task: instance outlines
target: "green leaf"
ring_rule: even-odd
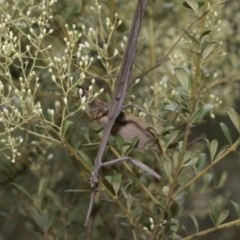
[[[35,223],[40,227],[43,232],[46,232],[48,229],[49,223],[48,225],[48,220],[46,216],[40,214],[37,210],[38,209],[32,208],[31,207],[30,213],[32,217],[33,218]]]
[[[169,110],[176,113],[180,113],[181,111],[181,107],[179,105],[175,105],[171,104],[172,105],[168,104],[170,105],[166,105],[165,104],[164,109]]]
[[[195,13],[198,13],[199,12],[199,8],[198,3],[196,0],[188,0],[184,1],[192,8],[190,9],[193,9]]]
[[[199,120],[200,120],[213,109],[213,105],[211,104],[206,104],[204,105],[200,108],[198,110],[195,114],[192,119],[192,124],[198,121]]]
[[[218,153],[215,158],[216,159],[222,156],[222,154],[228,150],[229,149],[229,145],[225,145],[227,146],[223,146]]]
[[[131,225],[125,222],[120,222],[121,225],[125,226],[130,228],[131,226]]]
[[[63,191],[66,192],[72,192],[77,193],[82,192],[86,193],[84,192],[92,192],[92,190],[78,189],[70,189],[68,190]]]
[[[42,199],[45,193],[47,186],[49,182],[49,178],[41,178],[39,184],[38,190],[38,194],[40,198],[41,199]]]
[[[201,153],[200,155],[199,153],[198,159],[197,168],[199,172],[204,168],[206,160],[207,157],[205,153]]]
[[[182,47],[178,47],[186,51],[191,53],[198,54],[198,52],[183,46]]]
[[[115,194],[116,197],[118,194],[118,192],[120,188],[122,180],[122,175],[118,173],[114,174],[111,178],[111,181]]]
[[[214,161],[214,158],[216,154],[218,146],[218,141],[215,139],[211,141],[210,148],[211,161]]]
[[[208,43],[207,43],[202,52],[202,61],[205,61],[209,56],[213,50],[216,44],[216,42],[210,42]]]
[[[228,172],[227,171],[223,171],[225,172],[222,172],[218,185],[220,187],[222,187],[226,181],[226,180],[228,176]]]
[[[188,39],[191,39],[194,43],[198,44],[199,42],[196,38],[187,31],[186,30],[186,29],[181,26],[176,26],[179,28],[190,38]]]
[[[204,37],[204,36],[209,34],[212,30],[213,29],[207,29],[209,30],[205,30],[201,35],[200,39]]]
[[[84,152],[78,150],[77,152],[88,166],[91,168],[89,169],[93,169],[94,167],[91,161]]]
[[[107,175],[103,177],[107,180],[108,183],[112,184],[112,176]]]
[[[228,109],[227,111],[230,118],[232,122],[240,134],[240,130],[239,119],[238,121],[239,117],[238,114],[236,112],[233,108],[228,108]]]
[[[127,156],[134,150],[137,145],[139,140],[138,136],[134,137],[131,144],[127,149],[128,150],[126,150],[124,155]]]
[[[173,165],[175,169],[177,168],[179,160],[179,151],[174,151],[172,159],[173,159]]]
[[[209,151],[210,153],[210,141],[207,139],[205,139],[206,144]]]
[[[56,206],[55,205],[51,208],[48,220],[48,224],[47,228],[49,229],[52,225],[56,215],[57,211],[58,210]]]
[[[229,210],[225,210],[221,212],[219,216],[218,223],[217,221],[217,226],[221,224],[227,217],[229,214]]]
[[[187,166],[196,165],[198,161],[198,158],[196,157],[191,159],[187,161],[186,160],[186,164],[185,162],[182,166],[186,167]]]
[[[122,152],[122,148],[124,143],[124,139],[123,138],[120,134],[116,134],[115,138],[116,144],[118,148],[118,149],[120,152],[121,154]]]
[[[69,128],[73,123],[73,121],[67,120],[65,120],[63,126],[63,135],[64,137],[66,133]]]
[[[89,143],[91,143],[89,136],[89,132],[87,128],[85,127],[81,127],[81,132],[83,136],[87,141]]]
[[[233,201],[230,202],[233,204],[233,205],[237,213],[239,220],[240,218],[240,208],[239,204]]]
[[[225,124],[221,122],[220,125],[225,136],[230,144],[231,145],[232,145],[232,141],[230,132],[228,128]]]
[[[19,191],[25,194],[29,199],[33,201],[33,198],[27,190],[21,186],[15,183],[11,183],[12,185],[16,187]]]
[[[174,141],[177,137],[179,132],[179,129],[178,131],[174,131],[170,136],[166,142],[165,144],[166,148],[167,149],[170,144],[174,142]]]
[[[215,204],[213,204],[212,207],[211,211],[209,211],[210,217],[214,225],[217,226],[217,225],[219,218],[219,213],[220,215],[219,210]]]
[[[73,5],[65,8],[64,9],[62,16],[63,17],[65,21],[63,22],[67,22],[67,20],[76,14],[79,13],[79,6],[77,5]]]
[[[203,0],[197,0],[197,1],[199,8],[203,6],[204,6],[205,1]],[[190,5],[188,5],[186,1],[182,3],[182,4],[185,8],[192,9]]]
[[[165,160],[163,163],[163,167],[166,174],[171,181],[172,178],[171,174],[172,168],[172,162],[169,160]]]
[[[149,142],[148,140],[144,146],[144,149],[147,150],[151,149],[151,147],[153,147],[157,140],[155,139],[150,139]]]
[[[170,227],[173,232],[177,232],[179,228],[179,221],[178,223],[177,219],[173,218],[169,221],[171,221],[171,226]]]
[[[119,213],[115,214],[115,217],[118,218],[127,218],[127,216],[123,214]]]
[[[196,217],[194,215],[190,214],[189,216],[190,216],[196,228],[197,233],[199,230],[198,223]]]
[[[179,68],[175,68],[174,71],[175,75],[179,81],[186,92],[189,93],[190,89],[191,91],[192,80],[192,76],[191,72],[188,68],[184,67],[177,67]]]

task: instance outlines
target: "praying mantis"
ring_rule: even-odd
[[[133,20],[131,29],[128,38],[127,46],[126,47],[119,72],[116,79],[114,91],[110,105],[108,109],[107,119],[105,125],[102,138],[95,161],[95,165],[93,170],[91,174],[91,178],[90,182],[93,190],[91,196],[88,210],[85,222],[86,227],[88,223],[91,215],[95,196],[98,190],[99,181],[101,169],[108,166],[113,165],[120,162],[129,161],[139,167],[153,176],[160,180],[161,176],[152,169],[147,166],[139,161],[130,157],[125,157],[105,162],[102,162],[103,155],[111,132],[116,120],[122,111],[124,107],[124,103],[127,93],[128,89],[135,80],[140,77],[144,75],[162,64],[172,50],[180,40],[185,33],[183,33],[173,46],[158,64],[136,78],[131,81],[129,80],[131,73],[135,57],[137,40],[141,26],[141,24],[147,4],[147,0],[138,0],[137,6]],[[202,16],[192,23],[186,30],[186,31],[196,22],[204,16],[208,12],[205,12]]]
[[[130,157],[126,157],[110,161],[103,163],[102,160],[105,148],[113,126],[122,109],[129,85],[129,79],[133,65],[134,60],[136,51],[136,45],[142,21],[147,3],[147,0],[139,0],[128,39],[127,46],[123,58],[120,70],[117,78],[115,84],[115,88],[110,106],[108,112],[108,120],[106,124],[104,129],[103,136],[97,155],[95,159],[95,165],[94,169],[92,173],[91,182],[91,187],[93,188],[93,192],[92,192],[87,215],[85,222],[85,226],[87,226],[92,210],[94,198],[96,194],[98,186],[101,168],[115,164],[119,162],[126,161],[130,161],[134,164],[148,172],[160,180],[160,175],[142,163]]]

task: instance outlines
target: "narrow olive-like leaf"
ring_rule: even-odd
[[[240,208],[239,204],[233,201],[230,202],[233,204],[233,205],[237,213],[239,220],[240,218]]]
[[[177,168],[179,160],[179,151],[174,151],[173,155],[172,159],[173,157],[173,165],[175,169]]]
[[[193,9],[195,13],[198,13],[199,9],[198,2],[195,0],[185,0],[185,1],[191,8],[192,9]]]
[[[199,8],[203,6],[204,6],[205,2],[204,0],[197,0],[197,1]],[[183,2],[182,4],[185,8],[192,9],[191,6],[190,6],[185,2],[187,1]]]
[[[50,212],[48,220],[49,218],[48,223],[47,229],[48,228],[49,229],[52,225],[55,218],[56,214],[58,210],[58,209],[55,205],[51,208]]]
[[[225,210],[221,212],[219,216],[218,223],[217,221],[217,226],[221,224],[227,217],[229,214],[229,210]]]
[[[177,138],[179,131],[174,131],[170,136],[165,145],[166,146],[166,150],[170,144],[173,143],[176,138]]]
[[[141,214],[142,211],[140,207],[136,207],[133,211],[132,213],[132,217],[137,220]]]
[[[227,126],[225,126],[227,125],[221,122],[220,125],[223,132],[225,136],[230,144],[231,145],[232,145],[232,141],[230,132]]]
[[[36,125],[37,128],[49,129],[53,129],[53,127],[48,125]]]
[[[181,112],[181,108],[177,105],[175,105],[171,104],[173,105],[168,104],[170,105],[166,105],[165,104],[164,109],[169,110],[176,113],[180,113]]]
[[[117,173],[113,175],[111,179],[112,182],[121,182],[122,180],[122,175],[119,173]]]
[[[173,126],[169,126],[167,127],[166,127],[161,130],[161,134],[159,135],[162,135],[168,132],[169,132],[175,128]]]
[[[204,37],[204,36],[209,34],[212,30],[213,29],[207,29],[209,30],[205,30],[201,35],[200,39]]]
[[[198,52],[193,50],[186,47],[179,47],[182,49],[188,52],[195,53],[193,54],[198,54]]]
[[[202,54],[202,61],[206,60],[209,56],[213,50],[216,44],[216,42],[209,42],[204,48]]]
[[[108,183],[112,184],[112,176],[106,175],[104,177],[107,181]]]
[[[202,190],[206,189],[206,187],[210,185],[212,182],[214,177],[213,174],[214,173],[208,172],[205,174],[204,173],[203,180],[204,182]]]
[[[38,190],[38,194],[40,198],[41,199],[42,199],[45,193],[49,180],[49,178],[41,178],[39,184]]]
[[[198,44],[199,42],[195,37],[188,32],[187,33],[186,29],[181,26],[178,25],[177,27],[181,29],[193,42]]]
[[[172,162],[170,161],[164,161],[163,163],[163,167],[166,174],[171,181],[172,175],[171,177],[172,166]]]
[[[206,144],[209,151],[210,153],[210,141],[207,139],[205,139]]]
[[[115,214],[115,217],[118,218],[127,218],[127,216],[123,214],[119,213]]]
[[[198,161],[198,158],[196,157],[192,159],[191,159],[182,165],[182,166],[186,167],[187,166],[196,165]]]
[[[212,221],[215,226],[217,225],[219,218],[219,210],[218,209],[215,205],[214,203],[212,206],[212,208],[209,212],[210,217]]]
[[[211,160],[214,161],[214,158],[216,154],[218,146],[218,142],[215,138],[213,141],[212,139],[210,146],[210,150]]]
[[[145,150],[149,150],[150,149],[155,145],[157,140],[155,139],[151,139],[145,143],[144,148]]]
[[[131,144],[125,152],[125,154],[123,155],[128,156],[133,150],[134,149],[135,149],[137,145],[139,140],[138,136],[137,136],[135,137],[134,137]]]
[[[190,216],[196,228],[196,232],[200,231],[199,230],[199,228],[197,220],[195,216],[191,214],[188,216]]]
[[[84,152],[78,150],[77,152],[82,158],[87,165],[92,169],[94,168],[94,167],[91,161]]]
[[[81,132],[84,138],[86,139],[88,143],[92,143],[90,141],[89,135],[89,132],[87,128],[85,127],[81,127]]]
[[[117,196],[121,185],[122,179],[122,175],[118,173],[117,173],[113,175],[111,179],[113,188],[115,193],[115,196]]]
[[[46,216],[40,214],[37,210],[38,209],[32,208],[31,207],[30,213],[32,217],[33,218],[35,223],[40,227],[43,232],[46,232],[48,229],[48,221],[46,217]]]
[[[192,119],[192,123],[196,122],[196,121],[200,120],[208,113],[213,109],[213,105],[211,104],[206,104],[204,105],[197,110],[199,111],[197,111]]]
[[[239,119],[238,121],[239,117],[238,114],[236,112],[233,108],[228,108],[228,109],[227,111],[230,118],[232,122],[240,134],[240,130]]]
[[[201,153],[200,155],[199,153],[197,167],[199,172],[204,168],[206,160],[207,157],[205,153]]]
[[[188,68],[184,67],[177,67],[179,68],[175,68],[174,71],[175,75],[181,84],[184,89],[188,94],[189,91],[189,86],[191,85],[192,77],[191,71]]]
[[[15,183],[10,183],[14,186],[20,191],[26,195],[29,199],[33,201],[33,198],[27,190],[21,186]]]
[[[123,138],[120,134],[116,134],[115,139],[118,149],[120,152],[121,154],[122,152],[122,148],[124,143],[124,139]]]
[[[66,133],[69,128],[73,123],[73,121],[67,120],[65,120],[63,126],[63,135],[64,137]]]
[[[225,152],[229,149],[229,145],[225,145],[227,146],[224,146],[220,149],[215,158],[216,160],[218,158]]]
[[[72,6],[64,8],[64,10],[62,16],[64,19],[64,21],[66,21],[71,17],[77,13],[78,13],[78,6],[76,5],[72,5]]]
[[[126,226],[130,228],[131,226],[131,225],[125,222],[120,222],[121,225]]]
[[[178,223],[177,219],[173,218],[171,220],[171,226],[170,227],[173,232],[177,232],[179,228],[179,221]]]
[[[77,193],[82,192],[86,193],[84,192],[92,192],[92,190],[78,189],[70,189],[68,190],[63,191],[66,192],[72,192]]]
[[[223,171],[225,172],[222,172],[218,185],[220,187],[222,187],[224,184],[228,176],[228,172],[227,171]]]

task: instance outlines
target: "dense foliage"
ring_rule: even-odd
[[[131,78],[134,82],[128,92],[126,103],[136,104],[145,110],[141,111],[134,108],[126,109],[114,129],[105,153],[104,162],[127,155],[143,162],[161,175],[161,181],[126,162],[102,170],[102,180],[89,225],[84,227],[91,190],[88,181],[101,138],[107,110],[114,87],[115,76],[118,72],[137,1],[103,0],[38,1],[4,0],[0,2],[0,24],[0,137],[0,203],[0,232],[2,239],[182,239],[191,239],[198,235],[202,239],[238,239],[239,231],[233,227],[240,225],[240,198],[236,187],[239,177],[238,151],[240,126],[237,105],[239,93],[239,16],[240,5],[238,1],[199,0],[173,1],[159,1],[149,0],[138,42],[137,53]],[[146,73],[152,67],[157,65],[155,69]]]

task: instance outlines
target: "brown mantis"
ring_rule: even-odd
[[[115,83],[115,87],[111,103],[108,112],[107,119],[104,130],[102,139],[97,155],[95,159],[95,165],[94,169],[92,173],[91,182],[91,186],[93,189],[85,222],[85,226],[87,225],[92,211],[94,199],[97,192],[98,187],[99,183],[100,172],[102,168],[108,166],[121,162],[126,161],[130,161],[134,164],[152,175],[158,179],[161,179],[160,175],[150,168],[144,164],[130,157],[125,157],[118,159],[113,160],[106,162],[102,162],[102,159],[109,136],[114,125],[116,120],[124,107],[123,106],[125,99],[129,86],[133,83],[136,78],[133,81],[129,81],[132,69],[135,56],[136,49],[136,45],[145,9],[147,4],[147,0],[138,0],[138,5],[134,17],[127,44],[123,58],[120,70]],[[155,68],[161,65],[171,51],[176,45],[185,33],[185,31],[173,46],[159,63],[145,73],[137,77],[140,77]],[[196,22],[208,12],[206,12],[188,27],[186,31]]]

